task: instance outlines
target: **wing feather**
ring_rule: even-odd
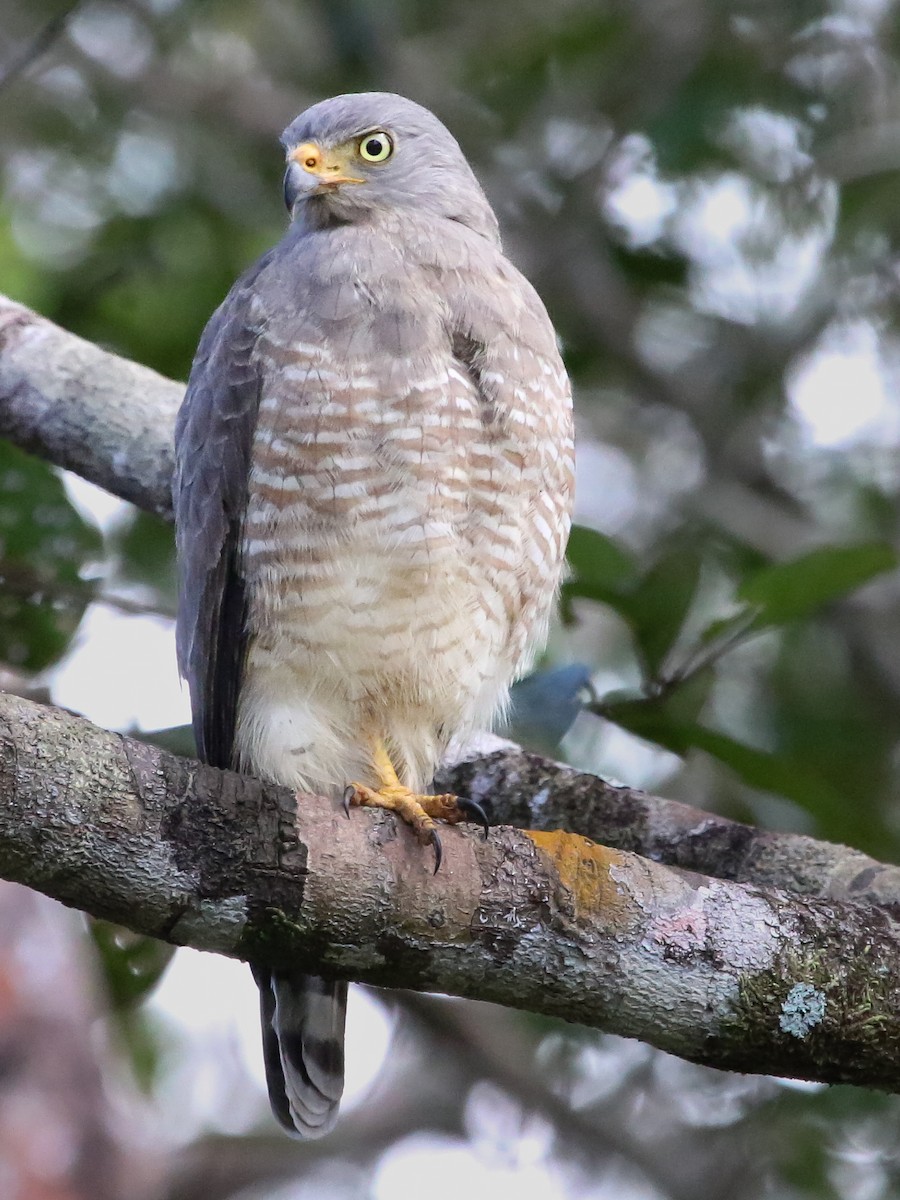
[[[260,400],[261,378],[254,354],[258,333],[250,314],[255,279],[272,258],[267,254],[239,280],[208,323],[200,342],[176,425],[176,465],[173,490],[179,572],[177,646],[180,671],[189,684],[197,753],[204,761],[222,768],[231,767],[236,716],[246,645],[246,594],[239,561],[242,516],[245,511],[253,440]]]

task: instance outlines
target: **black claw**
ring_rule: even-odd
[[[350,818],[350,803],[355,791],[353,785],[348,785],[344,791],[342,799],[342,807],[348,819]]]
[[[436,830],[432,830],[431,837],[431,843],[434,849],[435,863],[433,874],[436,875],[441,866],[443,857],[442,845],[440,837]]]
[[[483,808],[476,802],[472,800],[464,798],[457,798],[457,804],[460,810],[466,814],[481,826],[484,832],[484,839],[487,840],[490,829],[490,822]]]

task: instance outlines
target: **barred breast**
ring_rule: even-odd
[[[510,683],[544,639],[567,539],[572,467],[571,417],[567,380],[551,337],[528,338],[529,322],[520,319],[515,337],[499,313],[493,337],[476,348],[448,337],[440,311],[419,307],[416,331],[375,353],[370,339],[338,352],[339,337],[279,339],[272,331],[261,336],[257,349],[263,380],[242,544],[242,568],[248,588],[250,640],[238,718],[237,744],[244,766],[298,788],[335,794],[350,778],[369,779],[370,738],[384,737],[404,782],[416,790],[427,786],[449,738],[488,724],[505,702]],[[372,305],[372,295],[357,289],[342,303]]]

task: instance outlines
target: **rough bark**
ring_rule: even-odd
[[[900,893],[899,872],[849,850],[790,835],[768,834],[662,799],[615,787],[506,745],[449,768],[448,784],[491,804],[495,819],[531,829],[498,828],[486,843],[468,829],[447,830],[443,871],[432,877],[429,856],[385,813],[358,811],[349,822],[321,797],[294,797],[284,789],[211,769],[104,731],[68,714],[11,696],[0,698],[0,875],[148,935],[277,965],[284,962],[374,983],[478,997],[634,1036],[702,1063],[900,1090],[900,941],[894,918]],[[182,387],[81,341],[18,305],[0,299],[0,434],[149,510],[170,516],[171,432]]]
[[[434,877],[430,857],[387,812],[354,811],[349,821],[337,805],[257,781],[200,765],[95,727],[82,719],[14,697],[3,697],[0,711],[0,873],[77,907],[156,937],[239,957],[333,973],[366,982],[477,997],[636,1037],[695,1061],[723,1067],[900,1090],[900,930],[886,909],[771,892],[666,867],[568,833],[497,828],[487,842],[473,829],[447,829],[444,868]]]
[[[521,750],[514,744],[494,739],[497,749],[445,768],[436,779],[440,790],[454,790],[481,803],[495,822],[536,830],[571,829],[593,840],[661,862],[721,879],[826,899],[847,900],[884,906],[900,918],[900,867],[881,863],[858,850],[796,834],[766,831],[639,790],[612,785],[600,778]]]
[[[0,295],[0,434],[15,444],[79,475],[148,511],[171,517],[171,486],[174,420],[184,388],[140,365],[103,350],[67,332],[23,306]]]

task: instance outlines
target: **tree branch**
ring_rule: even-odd
[[[60,467],[67,469],[148,511],[171,518],[171,480],[174,463],[173,436],[175,417],[184,388],[149,369],[102,350],[67,332],[23,306],[0,295],[0,436]]]
[[[435,780],[439,790],[455,791],[480,803],[494,822],[535,830],[568,829],[600,843],[683,869],[712,875],[719,879],[788,891],[800,895],[885,906],[894,917],[900,917],[900,867],[879,862],[858,850],[796,834],[766,831],[675,801],[607,783],[604,779],[523,751],[512,743],[491,739],[500,748],[443,768]]]
[[[471,996],[595,1025],[716,1066],[900,1089],[900,941],[894,918],[900,895],[900,872],[850,850],[791,835],[770,834],[570,770],[509,746],[456,765],[444,778],[447,785],[491,804],[496,820],[530,826],[532,832],[500,827],[486,843],[468,829],[447,830],[443,871],[432,878],[429,858],[389,814],[362,810],[348,821],[325,799],[303,796],[298,807],[288,790],[203,766],[101,730],[69,714],[10,696],[0,697],[0,873],[81,909],[165,940],[277,965],[281,962],[378,984]],[[0,298],[0,434],[153,512],[170,515],[171,439],[181,386],[75,338],[21,306]],[[573,833],[549,832],[565,824],[619,848],[605,848]],[[657,858],[704,874],[661,866]]]
[[[83,0],[71,0],[66,8],[48,20],[31,40],[20,47],[0,70],[0,94],[4,91],[29,70],[31,66],[52,48],[54,44],[64,31],[69,21],[81,4]]]
[[[95,727],[67,713],[10,696],[0,700],[0,872],[71,905],[161,939],[271,964],[328,972],[379,985],[446,992],[552,1015],[644,1040],[694,1061],[724,1067],[900,1090],[900,930],[885,909],[801,898],[683,872],[567,834],[497,829],[486,842],[471,829],[447,829],[444,868],[433,877],[430,858],[390,813],[358,811],[347,821],[338,805],[305,795],[296,807],[290,790],[200,765]]]

